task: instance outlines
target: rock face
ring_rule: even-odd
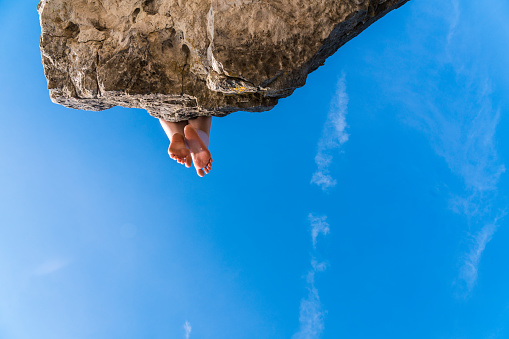
[[[38,7],[42,30],[40,47],[51,98],[53,102],[72,108],[96,111],[118,106],[144,108],[153,116],[171,121],[185,120],[199,116],[223,116],[239,110],[256,112],[269,110],[275,106],[279,99],[291,95],[295,89],[304,85],[308,74],[316,69],[340,47],[390,11],[404,4],[407,0],[71,0],[42,0]]]

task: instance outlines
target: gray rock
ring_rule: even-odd
[[[407,0],[75,0],[42,0],[38,7],[42,30],[40,47],[49,90],[52,101],[70,108],[98,111],[118,106],[146,109],[152,116],[172,121],[186,120],[198,116],[224,116],[238,110],[256,112],[271,110],[280,99],[291,95],[295,89],[304,85],[308,74],[320,66],[340,47],[390,11],[404,4]]]

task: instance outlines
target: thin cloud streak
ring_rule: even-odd
[[[302,299],[300,306],[300,314],[299,318],[300,326],[299,332],[293,335],[292,339],[315,339],[320,337],[324,329],[324,323],[325,311],[323,311],[318,292],[314,283],[314,279],[315,271],[310,271],[307,278],[308,288],[308,294],[306,298]]]
[[[457,27],[460,19],[459,2],[458,0],[451,0],[451,2],[453,9],[451,19],[452,17],[451,22],[449,27],[449,31],[447,37],[447,46],[450,46],[453,37],[456,32]]]
[[[504,165],[499,162],[495,144],[495,135],[500,116],[500,111],[494,108],[491,96],[493,92],[490,79],[480,70],[469,66],[462,56],[453,54],[456,43],[461,43],[461,39],[470,39],[462,35],[458,28],[461,23],[461,14],[459,0],[451,0],[454,15],[449,27],[446,49],[457,76],[464,79],[465,87],[465,92],[475,99],[470,105],[463,109],[467,116],[462,119],[463,135],[462,142],[448,150],[445,146],[443,155],[452,170],[464,178],[467,189],[471,192],[468,198],[468,204],[464,204],[463,214],[477,225],[485,224],[473,237],[473,241],[460,269],[459,279],[463,281],[467,293],[471,292],[476,284],[478,277],[478,272],[482,254],[498,228],[498,215],[492,222],[486,222],[486,218],[492,218],[491,206],[496,194],[499,179],[506,169]],[[473,60],[469,63],[476,63],[480,60]],[[455,41],[456,36],[460,41]],[[471,68],[475,71],[467,71]]]
[[[346,120],[346,115],[348,111],[348,106],[349,98],[346,89],[346,77],[344,73],[340,79],[339,79],[335,96],[330,108],[318,147],[317,153],[315,157],[315,161],[317,168],[311,179],[311,183],[318,185],[324,191],[335,186],[338,182],[331,176],[329,168],[333,160],[333,152],[339,148],[348,141],[349,136],[346,132],[347,125]]]
[[[496,224],[488,224],[483,227],[475,236],[473,239],[473,244],[471,250],[466,257],[460,273],[460,277],[466,284],[467,289],[470,293],[475,285],[478,277],[478,268],[479,264],[482,254],[486,247],[487,243],[491,240],[493,235],[498,227]]]
[[[46,276],[61,270],[68,266],[71,262],[71,260],[63,259],[57,259],[55,260],[49,260],[43,263],[36,268],[34,269],[33,274],[35,276]]]
[[[308,293],[306,297],[302,299],[300,304],[299,319],[300,326],[299,331],[292,336],[292,339],[316,339],[320,337],[324,329],[324,320],[327,312],[324,310],[319,296],[318,290],[315,285],[315,275],[326,270],[326,264],[323,262],[318,262],[314,256],[312,256],[311,263],[311,268],[306,276],[306,281]],[[330,230],[329,224],[326,222],[327,216],[320,216],[316,217],[310,213],[308,217],[311,227],[311,233],[313,244],[313,249],[316,250],[317,238],[321,233],[324,236],[328,234]]]
[[[183,327],[184,327],[185,333],[185,338],[188,339],[190,338],[190,334],[192,330],[192,328],[189,322],[187,321],[186,321]]]
[[[313,248],[316,248],[317,240],[318,235],[322,234],[324,236],[328,234],[330,230],[329,224],[326,222],[327,218],[326,216],[322,216],[316,217],[312,214],[310,213],[308,217],[311,225],[311,229],[312,237]]]
[[[498,184],[501,176],[506,169],[498,158],[495,135],[500,118],[500,111],[493,102],[493,88],[488,71],[484,69],[482,44],[475,44],[483,37],[472,36],[467,18],[463,18],[461,3],[457,0],[453,0],[441,4],[442,8],[434,12],[435,17],[418,19],[427,21],[435,20],[434,26],[441,20],[449,27],[443,38],[443,53],[430,59],[425,48],[429,38],[436,42],[440,37],[423,34],[417,31],[410,32],[415,42],[412,46],[416,55],[422,54],[422,58],[415,57],[413,62],[403,69],[404,60],[399,65],[400,74],[390,86],[390,90],[399,92],[403,101],[408,107],[410,113],[406,118],[407,122],[426,133],[436,153],[444,159],[452,173],[462,178],[466,189],[451,200],[452,209],[466,217],[469,227],[469,234],[474,234],[472,241],[461,260],[458,278],[467,295],[471,292],[477,281],[479,267],[483,252],[496,231],[500,211],[493,208],[497,199]],[[417,83],[411,80],[420,78],[430,79]],[[421,74],[422,70],[427,70],[431,76]]]

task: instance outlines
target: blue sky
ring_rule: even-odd
[[[230,338],[509,338],[509,277],[508,176],[504,168],[509,156],[508,111],[509,5],[506,1],[414,0],[386,16],[344,47],[308,78],[307,84],[268,113],[256,114],[239,112],[214,121],[211,139],[214,168],[204,180],[170,160],[166,152],[168,142],[157,120],[140,110],[117,108],[103,112],[80,112],[54,105],[49,100],[38,47],[39,30],[35,1],[0,2],[0,115],[0,339]]]

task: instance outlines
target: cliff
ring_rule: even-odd
[[[223,116],[239,110],[256,112],[269,110],[275,106],[279,99],[291,95],[295,89],[304,85],[308,74],[320,66],[340,47],[390,11],[404,4],[407,0],[78,0],[42,0],[38,6],[42,31],[40,44],[44,68],[52,101],[70,108],[98,111],[118,106],[146,109],[151,115],[171,121],[179,121],[198,116]]]

